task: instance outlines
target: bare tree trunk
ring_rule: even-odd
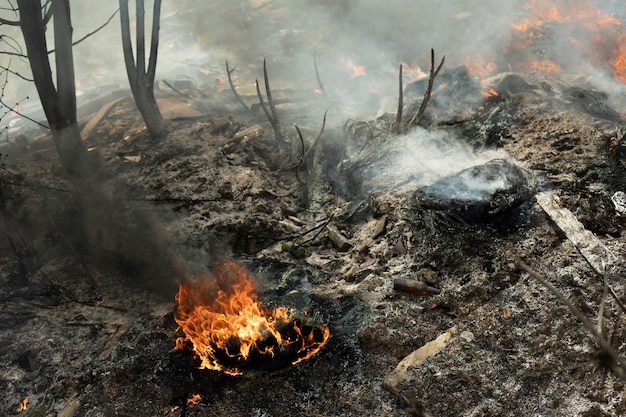
[[[135,102],[152,137],[157,138],[162,136],[166,131],[166,124],[159,110],[154,94],[154,84],[156,69],[159,37],[161,0],[154,0],[149,63],[146,71],[145,56],[145,16],[143,0],[136,0],[136,42],[137,56],[135,61],[131,39],[128,0],[119,0],[123,50],[126,69],[131,89]]]
[[[50,8],[54,16],[55,56],[56,70],[56,88],[53,81],[45,35],[47,20],[42,14],[42,7],[40,1],[26,0],[17,0],[20,13],[20,25],[24,38],[34,81],[63,166],[69,173],[80,176],[92,174],[95,170],[95,162],[84,146],[77,126],[75,84],[72,47],[72,31],[69,0],[52,0]]]

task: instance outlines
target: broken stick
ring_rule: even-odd
[[[235,71],[236,67],[232,67],[232,71],[229,67],[228,61],[226,59],[226,67],[227,75],[230,87],[236,99],[241,105],[243,107],[248,111],[250,111],[250,109],[245,103],[241,97],[236,90],[232,80],[231,74]]]
[[[402,122],[403,100],[403,67],[401,63],[399,66],[399,92],[398,107],[395,121],[393,129],[396,134],[403,134]]]
[[[421,281],[411,279],[401,278],[394,278],[394,289],[397,291],[401,291],[409,293],[414,295],[423,296],[430,294],[438,294],[442,292],[439,289],[429,286],[425,283]]]
[[[426,90],[421,104],[417,112],[409,122],[408,121],[407,128],[415,126],[420,122],[425,112],[428,103],[431,97],[434,80],[440,71],[443,65],[445,60],[445,55],[441,60],[437,68],[435,70],[435,62],[434,49],[431,48],[431,66],[429,78]]]

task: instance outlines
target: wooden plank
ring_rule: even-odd
[[[603,275],[607,266],[616,262],[617,258],[592,232],[584,228],[584,226],[569,209],[558,206],[558,202],[550,192],[541,192],[536,195],[536,199],[538,203],[547,214],[565,234],[581,254],[598,274]]]
[[[126,97],[120,97],[109,102],[100,108],[90,119],[85,126],[81,131],[81,136],[83,140],[86,140],[91,134],[100,121],[106,116],[113,106]]]

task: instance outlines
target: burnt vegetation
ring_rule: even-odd
[[[309,84],[289,79],[289,62],[274,56],[251,62],[196,64],[206,78],[155,79],[161,24],[174,25],[172,15],[161,15],[159,0],[153,2],[150,48],[146,48],[143,1],[135,1],[136,39],[132,44],[129,1],[119,0],[123,44],[119,47],[130,85],[119,95],[104,94],[76,104],[69,0],[19,1],[0,24],[20,26],[26,49],[11,40],[9,52],[27,57],[41,98],[46,122],[11,131],[0,149],[0,390],[0,414],[55,415],[69,416],[392,415],[404,416],[537,414],[618,415],[626,412],[624,346],[624,277],[626,139],[623,117],[624,90],[611,94],[579,78],[509,67],[507,62],[480,78],[446,51],[447,59],[427,50],[420,64],[428,70],[419,79],[406,83],[408,63],[384,75],[399,89],[374,93],[363,87],[363,101],[387,97],[394,104],[363,118],[346,111],[338,79],[352,89],[359,84],[326,71],[330,53],[316,50],[309,56]],[[263,327],[249,357],[242,356],[243,334],[229,334],[225,345],[209,344],[223,370],[199,369],[200,357],[189,334],[203,329],[196,323],[182,329],[177,294],[192,278],[219,269],[228,258],[255,277],[254,289],[267,312],[284,307],[290,314],[273,334]],[[267,2],[255,7],[205,6],[213,13],[238,13],[258,19],[290,12],[281,2]],[[3,69],[2,120],[21,115],[21,102],[7,107],[5,91],[10,76],[23,78],[9,64]],[[206,12],[203,7],[180,12],[186,25]],[[46,27],[53,25],[55,52],[46,47]],[[235,294],[238,283],[230,281],[214,293]],[[304,361],[306,343],[324,346]],[[555,27],[535,32],[542,45]],[[498,59],[529,59],[519,51]],[[56,57],[56,79],[48,58]],[[229,327],[217,321],[217,332]]]

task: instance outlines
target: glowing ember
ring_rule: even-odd
[[[190,408],[194,408],[201,399],[202,399],[200,395],[198,394],[193,394],[191,397],[187,398],[187,407]]]
[[[255,280],[244,267],[232,260],[228,260],[217,265],[213,274],[206,274],[190,280],[181,281],[179,291],[175,298],[179,304],[174,318],[186,336],[176,339],[176,349],[184,349],[190,345],[194,355],[199,361],[199,368],[218,370],[234,375],[242,373],[242,367],[251,361],[263,358],[269,359],[280,353],[282,357],[288,357],[292,364],[305,360],[321,349],[327,342],[330,332],[326,325],[319,328],[307,326],[289,317],[289,312],[286,307],[267,308],[257,299],[258,287]]]
[[[481,94],[484,99],[484,104],[477,108],[482,111],[489,107],[492,103],[500,100],[500,96],[496,89],[496,87],[493,83],[485,81],[481,81]]]
[[[487,91],[485,91],[481,92],[481,93],[486,100],[492,97],[496,97],[499,96],[498,92],[493,88],[491,88]]]
[[[27,405],[29,401],[29,397],[25,397],[22,401],[18,409],[17,408],[17,413],[20,413],[27,410]]]

